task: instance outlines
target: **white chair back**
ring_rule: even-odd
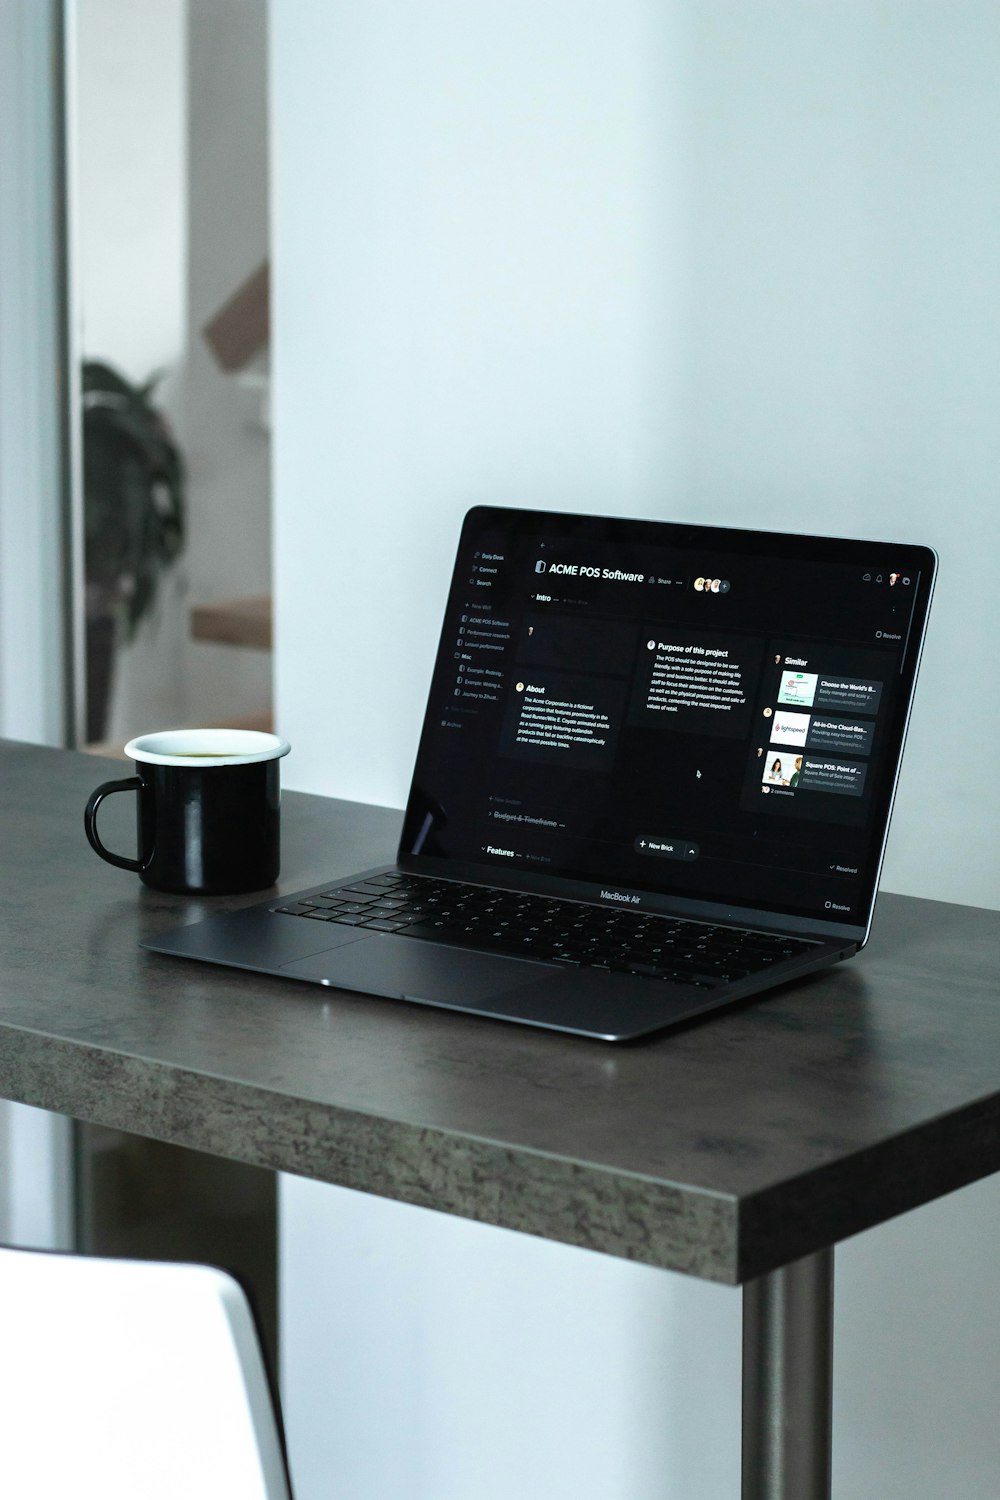
[[[290,1500],[284,1463],[256,1331],[243,1291],[231,1277],[210,1267],[115,1260],[0,1248],[0,1495],[6,1500]]]

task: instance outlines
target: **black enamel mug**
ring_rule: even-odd
[[[279,762],[291,746],[275,735],[249,730],[194,729],[154,732],[129,741],[124,753],[136,762],[136,775],[102,784],[91,795],[84,814],[85,832],[92,847],[107,862],[138,874],[147,885],[168,892],[203,895],[232,894],[264,889],[276,882],[280,861],[280,793]],[[133,858],[106,850],[97,831],[97,810],[106,796],[122,791],[137,792],[138,857]]]

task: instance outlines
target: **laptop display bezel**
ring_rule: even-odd
[[[411,817],[421,759],[433,730],[434,686],[449,669],[451,653],[445,638],[448,618],[460,587],[460,564],[476,534],[506,530],[514,540],[535,536],[606,544],[736,554],[806,562],[863,564],[874,555],[890,555],[919,579],[914,599],[910,641],[906,645],[903,665],[903,712],[896,714],[892,743],[882,752],[894,758],[891,786],[872,810],[869,827],[878,845],[863,894],[865,921],[817,917],[758,908],[743,901],[707,900],[617,883],[610,893],[600,883],[563,874],[550,875],[512,866],[408,852],[405,832],[397,856],[398,867],[408,872],[569,899],[607,907],[620,903],[654,912],[855,942],[861,947],[867,941],[884,858],[903,751],[939,559],[932,548],[917,544],[713,527],[680,523],[479,505],[468,512],[462,527],[408,803],[407,824]]]

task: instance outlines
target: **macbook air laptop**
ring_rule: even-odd
[[[175,930],[145,944],[152,950],[399,1001],[452,1009],[610,1041],[631,1039],[678,1025],[851,956],[867,941],[938,559],[928,547],[496,508],[475,508],[464,520],[396,862]]]

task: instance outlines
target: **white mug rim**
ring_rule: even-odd
[[[264,731],[222,728],[170,729],[150,732],[134,738],[125,745],[124,754],[137,762],[178,767],[195,770],[234,765],[247,765],[281,758],[290,752],[290,744],[278,736]],[[157,741],[162,745],[177,744],[175,750],[157,748]],[[213,754],[213,739],[221,753]],[[224,753],[227,748],[236,753]]]

